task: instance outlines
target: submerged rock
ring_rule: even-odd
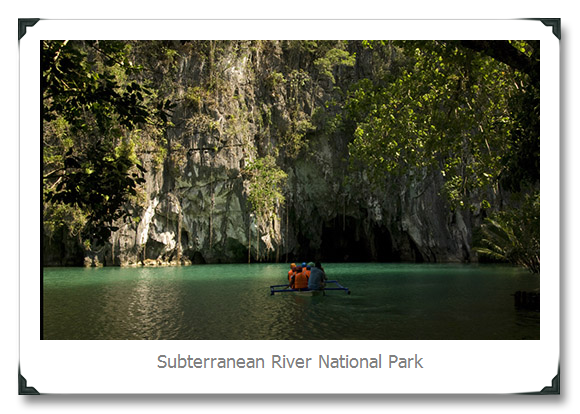
[[[515,292],[514,297],[514,303],[517,308],[527,309],[540,311],[540,293],[539,289],[534,291],[519,291]]]

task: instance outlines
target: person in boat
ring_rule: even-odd
[[[296,264],[294,263],[293,262],[290,266],[290,271],[288,271],[288,281],[290,282],[291,277],[295,274]]]
[[[295,267],[295,273],[291,277],[288,287],[298,290],[304,290],[308,289],[308,277],[305,271],[306,269],[300,266]]]
[[[305,262],[302,263],[303,270],[306,274],[308,278],[310,277],[311,267],[310,265]]]
[[[327,277],[322,266],[320,262],[316,262],[314,266],[311,268],[311,272],[308,281],[308,290],[323,290],[327,279]]]

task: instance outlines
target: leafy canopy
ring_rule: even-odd
[[[78,210],[86,220],[82,230],[76,228],[75,233],[103,242],[116,228],[113,223],[120,218],[130,216],[123,207],[130,197],[136,196],[138,186],[144,182],[142,175],[145,171],[138,161],[135,152],[135,134],[145,125],[161,128],[166,128],[172,106],[170,102],[157,98],[155,91],[145,85],[139,76],[143,69],[129,60],[130,48],[127,42],[71,41],[43,41],[41,53],[41,82],[43,98],[43,190],[45,206],[45,231],[60,226],[70,226],[70,222],[51,212],[64,210],[59,205]]]
[[[442,190],[453,207],[489,207],[491,202],[487,198],[490,191],[497,194],[500,177],[508,175],[509,163],[521,164],[516,154],[520,146],[515,138],[519,129],[521,137],[528,137],[527,142],[539,140],[539,134],[529,138],[535,131],[523,130],[522,112],[518,104],[533,96],[528,75],[512,68],[504,63],[456,42],[367,42],[373,49],[373,53],[396,57],[398,64],[370,79],[362,79],[351,89],[345,105],[347,119],[353,131],[353,138],[349,150],[356,168],[365,167],[372,181],[380,186],[387,184],[389,177],[415,172],[440,174],[444,182]],[[513,165],[510,175],[522,170],[520,165]]]

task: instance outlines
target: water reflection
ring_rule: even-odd
[[[277,294],[271,297],[268,286],[285,282],[286,265],[212,265],[175,268],[105,269],[46,269],[44,276],[44,303],[43,324],[45,339],[356,339],[539,339],[539,313],[514,308],[513,293],[518,290],[532,290],[539,287],[539,278],[510,267],[478,266],[360,264],[353,265],[331,264],[325,267],[330,276],[351,289],[352,295],[332,291],[327,296],[306,296],[298,294]]]

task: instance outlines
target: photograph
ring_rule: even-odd
[[[191,340],[456,341],[540,341],[540,39],[450,40],[285,40],[170,40],[40,40],[41,210],[40,340]]]
[[[568,151],[560,142],[560,19],[435,20],[337,19],[297,20],[289,19],[19,19],[18,296],[18,394],[81,395],[294,395],[327,396],[559,394],[562,328],[561,293],[568,289],[561,281],[561,184],[560,156]],[[306,379],[317,386],[303,390],[279,386]]]

